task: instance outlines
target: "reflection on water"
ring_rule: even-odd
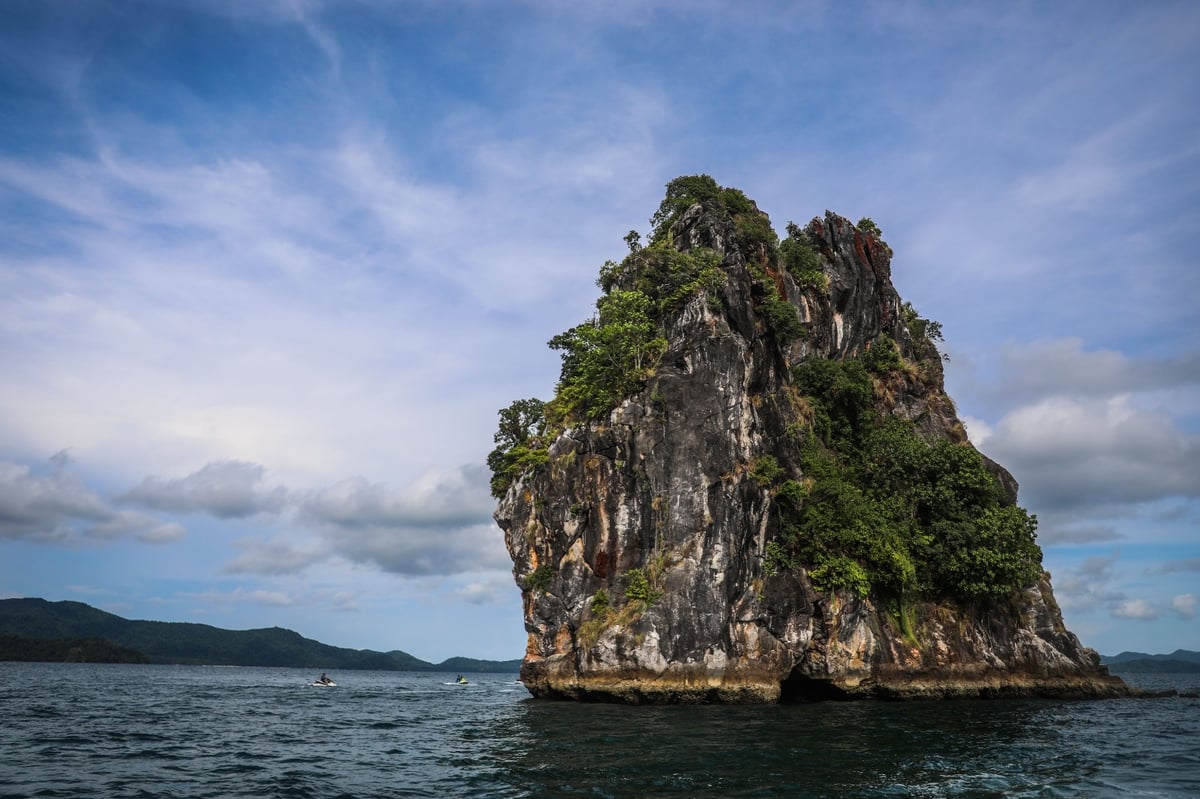
[[[936,796],[1128,796],[1133,785],[1153,796],[1192,796],[1200,793],[1200,737],[1200,703],[1193,699],[1089,701],[1017,700],[886,703],[864,702],[755,707],[692,706],[636,707],[525,701],[501,722],[512,745],[503,781],[530,796],[785,796],[808,797]]]
[[[998,765],[1016,777],[1025,770],[1016,757],[1022,747],[1051,748],[1059,733],[1039,721],[1044,709],[1035,703],[837,703],[757,707],[692,706],[670,707],[635,707],[524,701],[509,718],[500,721],[513,748],[507,774],[513,787],[525,784],[533,795],[633,796],[638,795],[808,796],[891,795],[894,788],[971,780],[995,751],[1011,752],[1010,763]]]

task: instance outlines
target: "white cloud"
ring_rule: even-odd
[[[253,574],[267,576],[274,576],[300,573],[312,566],[327,560],[330,555],[328,548],[318,542],[298,541],[295,534],[285,537],[275,536],[264,539],[244,538],[232,543],[241,552],[225,564],[224,571],[233,574]]]
[[[33,540],[37,542],[74,546],[90,541],[94,543],[130,538],[150,543],[162,543],[178,540],[186,533],[179,523],[162,521],[142,514],[116,509],[108,500],[89,489],[67,468],[65,459],[57,456],[52,474],[36,475],[26,466],[0,461],[0,538]]]
[[[1088,612],[1103,608],[1112,608],[1126,599],[1125,595],[1114,587],[1117,577],[1115,566],[1119,559],[1116,554],[1102,556],[1089,556],[1073,568],[1054,575],[1053,582],[1055,593],[1064,610]]]
[[[430,470],[405,489],[400,490],[359,477],[346,480],[311,495],[303,503],[304,512],[322,524],[350,527],[361,527],[370,525],[438,527],[477,523],[490,519],[493,503],[489,495],[489,475],[485,467],[472,465],[449,471]]]
[[[323,528],[322,535],[332,552],[353,562],[372,565],[386,572],[408,576],[443,575],[482,569],[499,569],[509,564],[499,529],[492,522],[469,526],[446,526],[437,524],[430,526],[401,524],[329,525]]]
[[[516,591],[511,572],[499,572],[487,575],[480,575],[475,579],[459,587],[454,592],[456,596],[469,604],[480,605],[488,605],[509,602]]]
[[[960,418],[968,433],[968,437],[975,446],[981,449],[985,449],[988,441],[994,433],[993,428],[984,420],[965,415]]]
[[[208,464],[185,478],[168,480],[149,476],[140,484],[122,496],[121,500],[158,510],[185,513],[203,512],[221,518],[231,518],[278,512],[287,498],[287,490],[281,486],[268,489],[263,484],[265,469],[261,465],[240,461],[221,461]]]
[[[1014,410],[1001,419],[989,441],[989,454],[1010,469],[1021,483],[1023,501],[1038,508],[1056,509],[1147,502],[1171,496],[1200,497],[1200,437],[1185,434],[1167,413],[1135,407],[1126,396],[1105,399],[1078,399],[1055,396]]]
[[[277,509],[292,527],[287,534],[264,538],[245,538],[236,543],[241,553],[226,564],[226,572],[246,574],[281,575],[303,572],[317,564],[338,558],[375,567],[385,572],[410,576],[445,575],[506,566],[508,561],[499,532],[491,519],[493,505],[489,492],[487,469],[480,466],[465,466],[455,470],[431,470],[402,489],[356,477],[310,492],[279,493],[288,500]]]
[[[1160,611],[1144,599],[1135,599],[1125,601],[1118,604],[1112,609],[1112,615],[1119,618],[1138,620],[1153,620],[1159,618]]]
[[[1084,342],[1078,337],[1038,341],[1019,347],[1010,344],[1003,349],[999,373],[994,382],[1004,386],[1006,399],[1026,402],[1050,396],[1105,397],[1143,393],[1159,389],[1200,384],[1200,352],[1190,352],[1171,358],[1132,358],[1116,350],[1086,350]]]
[[[222,520],[256,517],[265,525],[288,528],[261,536],[242,537],[231,543],[239,552],[224,564],[225,573],[272,576],[296,574],[335,560],[367,565],[387,573],[414,576],[445,575],[507,568],[508,560],[499,530],[491,520],[492,505],[487,468],[470,464],[453,470],[431,469],[405,487],[395,487],[356,477],[316,490],[294,491],[267,483],[265,466],[242,461],[213,462],[182,478],[149,477],[117,499],[123,503],[137,504],[163,514],[201,514]],[[65,456],[51,475],[37,476],[24,466],[0,462],[0,536],[62,545],[130,539],[154,543],[176,540],[184,535],[182,524],[119,508],[90,489],[65,467]]]
[[[177,596],[185,598],[223,606],[239,604],[257,604],[278,607],[287,607],[309,604],[313,597],[292,592],[262,588],[247,588],[243,586],[237,586],[227,591],[214,590],[202,592],[182,592]]]
[[[358,612],[360,608],[357,597],[353,591],[336,591],[328,596],[328,601],[332,609],[337,612],[344,613]]]
[[[86,536],[104,540],[116,540],[130,538],[146,543],[166,543],[179,540],[187,534],[183,525],[177,522],[162,522],[140,514],[128,511],[114,511],[111,517],[83,531]]]
[[[1197,602],[1197,598],[1194,594],[1188,593],[1175,596],[1171,601],[1171,609],[1180,617],[1186,619],[1192,619],[1196,617]]]

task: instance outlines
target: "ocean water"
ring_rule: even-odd
[[[1186,698],[1093,701],[1021,700],[900,703],[867,702],[755,707],[710,706],[636,707],[534,701],[512,675],[470,675],[470,685],[453,685],[453,675],[385,672],[336,672],[337,688],[309,687],[316,674],[295,669],[0,663],[0,797],[825,797],[1200,797],[1200,699]],[[1200,691],[1196,675],[1150,675],[1130,679],[1146,687]]]

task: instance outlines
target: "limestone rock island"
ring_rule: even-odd
[[[1115,696],[1131,691],[1065,628],[1035,538],[1036,520],[1018,505],[1013,476],[973,448],[943,385],[940,326],[901,300],[891,282],[891,250],[869,218],[855,224],[829,211],[802,227],[789,222],[782,241],[752,199],[701,174],[672,180],[645,243],[631,230],[626,258],[602,266],[595,316],[549,341],[562,355],[562,371],[552,400],[522,399],[502,410],[490,463],[496,512],[522,593],[528,644],[520,676],[535,697],[634,702],[767,702],[860,697]]]

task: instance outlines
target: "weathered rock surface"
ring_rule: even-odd
[[[676,249],[711,248],[719,253],[725,280],[717,303],[703,292],[692,298],[663,325],[668,347],[644,389],[623,401],[603,419],[570,427],[549,444],[549,462],[513,480],[496,511],[523,595],[528,646],[520,676],[534,696],[633,702],[746,702],[859,697],[901,698],[1052,695],[1074,697],[1117,696],[1130,692],[1064,625],[1047,576],[1006,602],[917,602],[907,636],[878,597],[818,589],[803,568],[776,573],[764,566],[765,549],[773,533],[772,496],[749,474],[754,459],[777,450],[795,419],[776,399],[787,391],[791,367],[809,358],[853,358],[887,333],[907,358],[921,355],[891,280],[891,251],[880,239],[830,212],[805,228],[820,257],[826,290],[803,289],[766,251],[734,245],[738,235],[729,217],[697,203],[677,219],[670,233]],[[934,356],[925,370],[891,386],[886,412],[911,420],[924,435],[965,443],[967,437],[943,388],[940,359]],[[781,345],[759,312],[764,272],[801,317],[808,335]],[[629,602],[631,571],[651,576],[658,595],[650,602]],[[1015,502],[1016,482],[1000,466],[986,462]],[[548,577],[532,585],[535,571]]]

